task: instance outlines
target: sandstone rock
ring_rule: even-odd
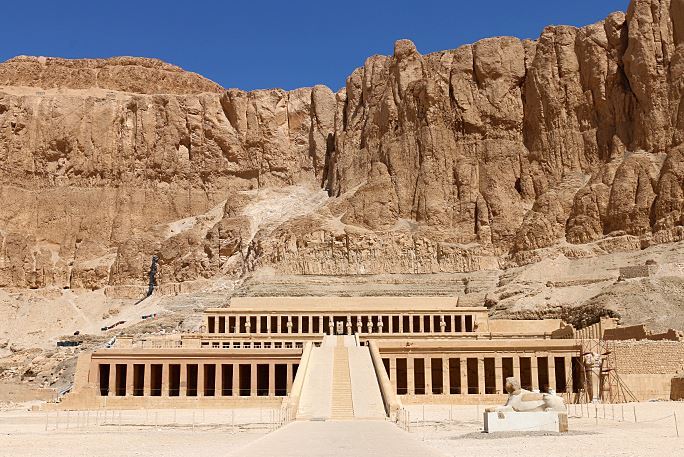
[[[487,39],[457,49],[422,55],[410,40],[397,41],[392,56],[373,56],[354,71],[337,94],[323,86],[286,91],[278,89],[249,92],[223,88],[206,79],[155,59],[130,58],[72,60],[19,56],[0,65],[0,287],[65,287],[90,289],[147,284],[151,256],[159,256],[158,286],[234,274],[264,267],[286,274],[333,274],[459,272],[529,263],[560,251],[576,257],[684,239],[683,116],[680,111],[684,70],[684,2],[680,0],[632,0],[628,10],[586,27],[548,26],[536,41],[505,37]],[[328,192],[327,201],[312,197],[288,217],[266,218],[248,209],[262,201],[258,193],[290,186]]]

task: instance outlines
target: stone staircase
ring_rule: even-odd
[[[344,343],[344,336],[337,336],[337,345],[334,351],[331,410],[331,419],[335,420],[346,419],[352,419],[354,416],[354,410],[353,405],[351,379],[349,367],[349,357],[348,350]]]
[[[325,336],[320,346],[313,348],[308,367],[304,374],[303,387],[296,417],[299,420],[334,420],[373,419],[382,420],[386,418],[383,400],[368,347],[359,345],[354,336]]]

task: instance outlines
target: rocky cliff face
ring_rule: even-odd
[[[159,255],[159,284],[241,273],[264,266],[286,274],[325,274],[463,272],[527,263],[559,250],[571,257],[613,251],[684,239],[684,119],[682,94],[684,77],[684,0],[633,0],[626,14],[615,13],[600,23],[581,28],[548,27],[536,42],[497,37],[452,50],[422,56],[410,41],[398,41],[392,57],[374,56],[348,77],[346,87],[336,93],[323,86],[288,91],[272,90],[249,92],[223,89],[200,76],[152,59],[69,60],[19,57],[0,65],[0,286],[89,288],[146,283],[150,256]]]

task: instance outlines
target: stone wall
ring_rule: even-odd
[[[620,277],[624,279],[642,278],[652,276],[658,271],[657,265],[636,265],[634,266],[620,267]]]
[[[673,375],[684,370],[684,342],[676,341],[635,341],[616,341],[613,345],[613,350],[615,355],[617,372],[621,375],[654,374],[669,374]]]

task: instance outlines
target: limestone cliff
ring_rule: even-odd
[[[239,274],[262,266],[287,274],[329,274],[463,272],[530,263],[554,251],[577,257],[684,239],[684,99],[684,0],[633,0],[626,14],[616,12],[602,22],[582,28],[548,27],[536,42],[496,37],[451,50],[421,56],[411,41],[397,41],[393,57],[373,56],[350,75],[344,88],[336,93],[325,87],[247,92],[222,88],[200,76],[152,59],[73,60],[19,56],[0,65],[0,286],[37,288],[49,286],[96,289],[108,285],[145,284],[151,255],[160,257],[159,284]]]

